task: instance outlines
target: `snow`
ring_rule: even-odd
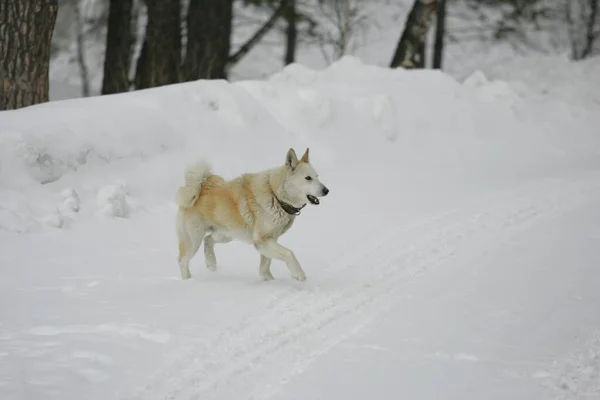
[[[517,60],[475,71],[459,81],[440,71],[387,70],[348,56],[320,71],[294,64],[262,81],[201,81],[117,95],[54,102],[0,114],[0,399],[210,399],[431,398],[600,399],[600,299],[598,291],[600,253],[595,245],[600,235],[600,116],[597,112],[600,82],[587,74],[600,66],[600,58],[578,65],[558,59]],[[305,207],[292,230],[280,240],[294,251],[309,279],[304,283],[293,281],[282,262],[273,261],[274,282],[263,282],[258,275],[259,258],[253,247],[238,243],[217,245],[218,271],[208,271],[200,254],[191,261],[193,280],[180,281],[174,220],[176,188],[183,182],[185,164],[207,156],[215,172],[227,177],[282,164],[288,148],[311,148],[311,160],[331,192],[318,206]]]

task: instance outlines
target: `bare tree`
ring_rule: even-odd
[[[582,53],[582,58],[588,58],[592,53],[596,39],[600,36],[600,31],[597,29],[598,25],[598,19],[599,15],[598,11],[599,5],[600,0],[588,0],[589,4],[589,11],[590,9],[588,20],[586,26],[586,43]]]
[[[90,93],[90,85],[89,72],[86,61],[85,46],[85,22],[84,20],[87,13],[85,9],[82,13],[82,2],[78,1],[75,5],[75,18],[76,20],[74,25],[76,42],[76,53],[80,71],[82,86],[82,93],[83,97],[89,97]],[[88,0],[83,3],[89,4]]]
[[[408,15],[404,30],[401,36],[390,65],[391,69],[400,67],[407,68],[424,68],[425,61],[423,56],[424,52],[426,36],[436,11],[438,4],[438,0],[415,0],[413,7]]]
[[[433,69],[441,69],[443,62],[445,32],[446,8],[446,0],[439,0],[439,4],[438,9],[436,15],[436,28],[434,48],[433,63]]]
[[[600,35],[600,15],[598,11],[600,0],[570,0],[566,5],[567,22],[569,26],[569,33],[571,44],[572,57],[575,61],[590,57],[594,51],[596,41]]]
[[[15,109],[49,101],[49,65],[52,35],[56,19],[58,5],[57,0],[1,0],[0,5],[0,110]]]
[[[355,45],[354,41],[357,35],[361,30],[365,29],[368,19],[366,15],[363,11],[364,7],[370,0],[319,0],[318,8],[313,15],[315,19],[313,22],[315,29],[313,33],[316,37],[323,55],[327,63],[329,63],[342,57],[352,51]]]
[[[145,37],[137,65],[135,83],[137,89],[150,88],[180,82],[181,49],[180,0],[146,0],[148,19]]]
[[[187,17],[187,46],[186,57],[183,63],[183,76],[185,80],[208,79],[225,79],[227,62],[230,50],[230,40],[232,29],[232,16],[233,0],[190,0]]]
[[[132,54],[131,50],[133,38],[132,25],[133,0],[110,0],[110,4],[108,20],[103,80],[101,94],[109,94],[125,92],[129,90],[129,73]]]
[[[233,0],[190,0],[187,17],[187,50],[183,68],[185,80],[208,79],[227,79],[228,70],[236,64],[252,50],[265,36],[285,13],[291,0],[258,0],[248,1],[248,5],[262,6],[265,2],[275,7],[271,15],[235,52],[231,53],[232,10],[233,6]]]
[[[298,31],[297,28],[297,18],[298,16],[296,10],[296,0],[290,0],[288,4],[285,12],[286,30],[285,34],[286,36],[286,48],[284,58],[284,65],[292,64],[295,60],[295,56],[296,52]]]
[[[231,67],[237,63],[255,47],[270,30],[274,27],[277,20],[285,14],[290,0],[280,0],[278,6],[268,20],[232,55],[228,58],[228,67]]]
[[[461,19],[463,23],[456,23],[462,27],[448,31],[448,38],[457,41],[478,41],[483,45],[503,42],[511,45],[515,52],[523,54],[540,53],[544,54],[561,53],[574,46],[569,42],[576,38],[578,43],[583,43],[578,36],[581,20],[575,17],[577,26],[571,25],[569,14],[573,9],[578,17],[578,6],[591,0],[446,0],[451,1],[453,12],[448,15],[455,19]],[[575,27],[575,37],[568,32]]]

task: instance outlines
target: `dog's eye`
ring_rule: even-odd
[[[312,177],[308,176],[307,176],[304,178],[308,181],[312,180]]]

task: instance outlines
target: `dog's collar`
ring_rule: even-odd
[[[282,201],[276,196],[273,197],[277,200],[277,201],[283,210],[290,215],[299,215],[302,208],[303,208],[307,205],[305,204],[298,208],[291,205]]]

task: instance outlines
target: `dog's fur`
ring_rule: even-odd
[[[277,243],[278,238],[290,229],[300,208],[304,207],[308,202],[319,204],[317,197],[326,196],[329,191],[320,181],[317,173],[309,161],[309,148],[299,161],[294,150],[290,149],[286,154],[285,165],[255,173],[246,173],[228,182],[219,176],[212,173],[210,165],[203,161],[187,166],[185,173],[185,185],[177,190],[176,201],[179,207],[177,218],[177,232],[179,243],[179,263],[182,280],[191,278],[189,263],[197,252],[203,240],[206,265],[211,270],[216,270],[217,265],[214,249],[215,243],[227,243],[234,239],[253,244],[260,254],[260,276],[265,280],[273,280],[270,268],[272,258],[279,259],[286,263],[293,278],[303,282],[306,278],[305,273],[291,250]]]

